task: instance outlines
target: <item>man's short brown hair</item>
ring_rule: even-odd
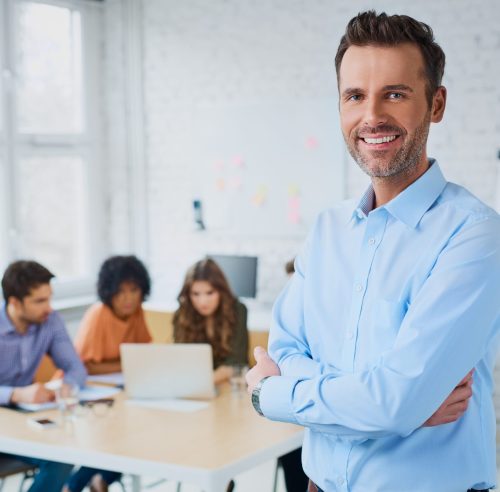
[[[350,46],[395,46],[405,43],[417,44],[422,54],[424,62],[424,76],[427,80],[426,95],[429,107],[431,107],[434,94],[441,85],[445,63],[445,55],[441,47],[435,42],[433,32],[430,26],[405,15],[393,15],[389,16],[385,13],[377,14],[373,9],[359,14],[350,20],[340,42],[335,59],[335,64],[338,82],[341,62],[345,53]]]
[[[20,260],[10,264],[6,270],[2,279],[2,285],[3,295],[6,302],[12,297],[22,300],[30,294],[31,290],[43,284],[49,283],[54,276],[49,270],[37,262],[33,261]]]

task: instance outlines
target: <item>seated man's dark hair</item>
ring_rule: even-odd
[[[10,297],[14,297],[21,300],[30,294],[31,290],[43,284],[48,284],[54,276],[49,270],[40,264],[34,261],[24,260],[20,260],[14,262],[9,265],[4,274],[2,280],[2,287],[4,299],[7,303]]]
[[[97,291],[100,300],[106,305],[111,306],[111,298],[118,292],[120,285],[124,282],[131,282],[137,285],[140,289],[142,293],[142,300],[145,300],[150,293],[151,287],[150,277],[147,270],[144,265],[136,256],[131,255],[129,256],[113,256],[104,261],[99,272],[98,278]]]
[[[424,63],[424,71],[423,76],[427,81],[426,93],[428,104],[432,106],[433,97],[437,89],[441,85],[445,64],[445,55],[442,49],[435,41],[432,29],[426,24],[406,15],[393,15],[389,16],[385,13],[377,14],[374,10],[360,13],[349,21],[345,33],[341,39],[335,59],[337,77],[339,81],[340,68],[344,54],[350,46],[381,46],[388,47],[397,46],[404,43],[411,43],[417,45],[422,54]]]

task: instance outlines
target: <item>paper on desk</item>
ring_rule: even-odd
[[[102,386],[87,386],[79,391],[78,396],[80,401],[89,401],[112,397],[121,391],[121,388]]]
[[[137,406],[154,409],[184,412],[194,412],[208,407],[209,403],[200,401],[177,399],[130,399],[126,400],[127,404]]]
[[[121,391],[120,389],[115,387],[95,386],[86,386],[79,391],[78,395],[79,401],[89,401],[112,397]],[[32,412],[47,410],[57,408],[57,402],[53,401],[52,402],[42,403],[23,403],[17,404],[17,407],[22,410]]]
[[[19,403],[15,406],[21,410],[23,410],[29,412],[33,412],[53,409],[58,407],[56,402],[47,402],[45,403]]]
[[[87,382],[98,383],[108,384],[116,386],[124,386],[124,378],[122,372],[115,372],[117,373],[112,373],[96,375],[92,375],[87,377]]]

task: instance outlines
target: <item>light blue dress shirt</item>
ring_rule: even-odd
[[[437,163],[433,160],[427,172],[390,202],[372,211],[373,193],[371,186],[357,206],[351,201],[320,215],[296,263],[296,272],[274,305],[269,345],[270,354],[279,365],[282,376],[266,379],[261,390],[260,405],[266,417],[306,426],[303,454],[304,471],[325,491],[378,492],[464,492],[469,488],[487,488],[496,484],[495,443],[495,414],[492,399],[493,382],[492,373],[500,328],[500,217],[463,188],[445,180]],[[475,366],[473,393],[467,412],[455,423],[432,427],[422,427],[460,381]]]

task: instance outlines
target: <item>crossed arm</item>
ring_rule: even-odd
[[[423,426],[430,427],[450,423],[456,421],[464,414],[467,409],[469,401],[472,395],[473,375],[474,370],[471,370],[457,385],[435,412],[424,422]],[[281,374],[278,366],[270,357],[264,348],[260,347],[256,347],[254,351],[254,356],[257,364],[247,373],[248,393],[251,394],[256,385],[264,378],[270,376],[280,376]]]

